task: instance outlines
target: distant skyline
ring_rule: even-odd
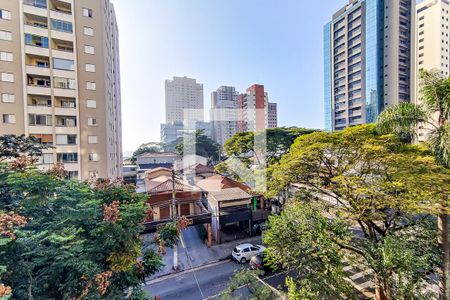
[[[165,120],[164,99],[164,81],[175,76],[185,76],[193,78],[204,85],[205,109],[210,108],[210,93],[222,85],[234,86],[240,93],[254,83],[265,85],[270,101],[278,103],[279,126],[296,126],[322,129],[324,124],[323,99],[323,26],[330,20],[333,13],[348,2],[348,0],[307,2],[295,0],[135,0],[112,0],[115,6],[119,26],[121,63],[123,131],[124,154],[128,155],[141,144],[160,140],[160,125]]]

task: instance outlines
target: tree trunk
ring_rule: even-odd
[[[387,282],[386,278],[380,276],[380,275],[376,275],[374,276],[375,288],[375,299],[378,300],[389,300],[391,299],[391,295],[389,286]]]
[[[439,246],[442,252],[442,264],[440,272],[441,273],[440,288],[441,295],[440,299],[445,300],[450,300],[450,271],[449,245],[448,222],[448,215],[441,213],[438,217],[438,240]]]

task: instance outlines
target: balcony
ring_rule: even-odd
[[[70,32],[69,32],[54,30],[52,28],[51,32],[52,38],[67,42],[73,42],[74,40],[74,34]],[[62,47],[65,50],[72,51],[73,53],[73,45],[72,48]]]
[[[26,45],[25,48],[25,53],[28,54],[39,56],[44,56],[49,57],[49,49],[47,48],[42,47],[33,45]]]
[[[53,133],[53,127],[51,126],[34,125],[30,125],[28,128],[29,135],[30,134],[49,134],[49,135]]]
[[[34,0],[25,0],[24,3],[23,9],[25,14],[30,14],[43,17],[47,17],[47,6],[44,1]]]
[[[49,77],[47,77],[36,75],[32,75],[28,74],[27,77],[27,93],[29,94],[42,95],[51,95],[51,82]]]
[[[74,106],[73,108],[67,107],[55,107],[55,114],[65,116],[69,116],[76,117],[77,115],[77,110]]]
[[[35,106],[29,105],[27,108],[28,113],[32,114],[43,115],[51,115],[52,113],[52,107],[44,106]]]
[[[64,21],[71,22],[72,20],[72,14],[68,12],[64,11],[52,10],[54,9],[50,10],[50,18]]]
[[[31,65],[27,64],[26,67],[26,73],[29,74],[37,75],[42,76],[50,76],[50,71],[49,67],[43,67],[39,65],[33,64],[35,65],[29,64]]]

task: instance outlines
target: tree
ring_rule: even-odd
[[[266,159],[269,165],[270,164],[276,163],[283,155],[287,153],[297,137],[318,131],[310,129],[292,127],[288,128],[282,127],[276,128],[268,129],[262,133],[257,133],[255,135],[266,134],[267,155]],[[224,146],[224,151],[227,156],[234,156],[242,158],[245,158],[249,156],[248,154],[255,155],[254,145],[255,133],[251,132],[246,132],[242,133],[236,133],[231,139],[227,140]]]
[[[32,137],[27,137],[24,135],[19,136],[11,135],[4,135],[0,137],[0,162],[9,159],[17,158],[24,155],[34,158],[38,157],[42,155],[42,151],[50,147],[40,144],[36,138]]]
[[[227,157],[236,157],[248,167],[251,165],[253,158],[257,157],[254,147],[255,136],[262,135],[266,134],[266,163],[269,165],[276,164],[283,155],[287,153],[297,137],[318,131],[316,130],[293,127],[288,128],[284,127],[280,127],[278,128],[268,129],[262,133],[247,132],[237,133],[231,138],[227,140],[224,146],[224,152]],[[241,180],[241,178],[229,170],[226,163],[222,162],[215,166],[216,172],[223,174],[228,174],[236,180]]]
[[[337,242],[346,243],[349,238],[349,234],[346,230],[345,223],[338,219],[330,220],[321,214],[325,205],[296,203],[284,209],[280,216],[269,217],[269,229],[264,235],[264,241],[268,246],[268,260],[274,264],[280,264],[286,269],[288,274],[299,274],[295,280],[289,276],[288,281],[289,294],[297,294],[289,299],[339,299],[344,294],[350,299],[355,298],[350,285],[344,278],[349,275],[344,271],[344,256]]]
[[[143,154],[148,153],[152,153],[163,152],[164,150],[164,145],[161,143],[147,143],[149,144],[144,144],[140,146],[137,150],[134,151],[131,158],[130,159],[133,164],[135,164],[137,160],[137,157]]]
[[[245,299],[258,300],[267,300],[278,299],[274,293],[268,287],[264,285],[258,280],[258,276],[261,274],[260,271],[256,271],[247,269],[243,269],[234,273],[230,279],[228,287],[221,293],[219,299],[228,300],[238,300],[243,298],[235,295],[237,291],[243,287],[245,287],[249,294]]]
[[[404,144],[392,135],[379,135],[374,125],[351,127],[341,132],[328,133],[324,132],[315,133],[298,138],[291,148],[289,153],[282,157],[279,164],[273,166],[269,196],[273,196],[291,184],[298,184],[304,195],[299,199],[316,199],[324,206],[317,209],[312,204],[297,207],[297,215],[288,219],[289,210],[279,218],[298,229],[289,238],[277,229],[281,226],[277,223],[273,226],[269,225],[273,238],[281,240],[293,247],[299,247],[306,259],[317,259],[315,252],[327,241],[336,248],[348,264],[362,264],[372,272],[376,290],[377,299],[407,299],[419,297],[428,272],[433,272],[438,259],[433,233],[430,229],[431,220],[429,215],[423,213],[440,208],[440,201],[447,201],[450,187],[450,172],[435,163],[433,158],[427,155],[427,151],[419,147]],[[279,252],[285,249],[269,239],[267,241],[270,255],[280,260]],[[335,256],[325,253],[322,262],[333,267],[332,262]],[[307,286],[320,294],[321,290],[315,288],[318,284],[309,281]],[[322,223],[330,227],[325,230],[313,230]],[[289,244],[290,238],[301,241],[301,245]],[[299,260],[299,254],[293,253],[293,261]],[[313,236],[310,238],[295,237],[303,234]],[[312,226],[312,220],[320,223]],[[331,220],[327,223],[323,215]],[[297,222],[296,218],[305,219]],[[327,284],[332,290],[333,285]],[[284,261],[289,265],[289,259]]]
[[[421,70],[421,84],[420,88],[422,105],[416,105],[412,103],[403,103],[389,107],[381,113],[377,121],[379,130],[385,133],[394,133],[405,141],[410,143],[417,135],[417,130],[419,126],[423,125],[428,132],[428,144],[437,162],[447,168],[450,168],[450,78],[444,78],[436,72],[429,72]],[[450,299],[450,268],[448,222],[448,215],[444,212],[447,208],[443,202],[442,210],[438,215],[439,246],[442,250],[443,260],[443,264],[440,271],[441,275],[441,292],[444,299]]]
[[[29,165],[11,163],[0,168],[0,185],[5,193],[11,196],[7,202],[0,201],[0,223],[2,216],[13,216],[18,214],[28,221],[21,228],[14,229],[14,239],[0,245],[0,265],[6,266],[2,279],[5,284],[12,288],[12,297],[16,299],[123,299],[125,291],[129,290],[128,299],[144,299],[140,288],[146,277],[158,271],[162,266],[161,258],[152,246],[143,245],[140,235],[143,220],[147,217],[146,197],[135,193],[132,187],[124,186],[119,182],[101,181],[92,183],[64,180],[61,172],[53,170],[46,172],[40,171]]]
[[[175,148],[177,153],[182,157],[185,153],[190,154],[195,154],[207,158],[209,162],[215,162],[219,160],[220,152],[220,145],[205,135],[204,130],[197,130],[195,133],[188,136],[188,140],[186,142],[184,137],[178,139]],[[195,146],[195,151],[193,150]]]

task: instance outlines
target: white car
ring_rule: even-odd
[[[251,259],[252,257],[261,253],[266,249],[264,246],[260,245],[253,245],[249,243],[245,243],[247,244],[241,244],[235,247],[233,251],[232,252],[232,258],[237,261],[241,263],[245,263]]]

